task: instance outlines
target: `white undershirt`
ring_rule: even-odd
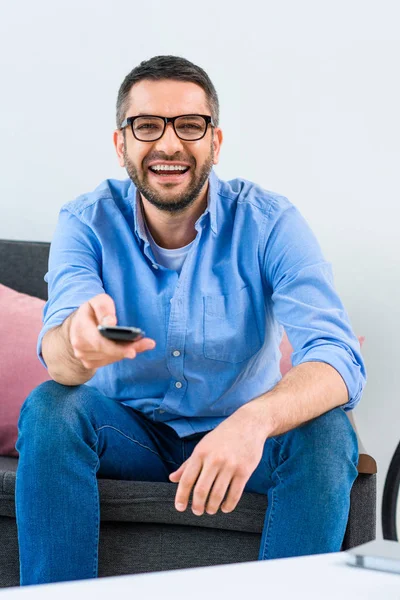
[[[156,244],[147,226],[145,219],[144,220],[147,236],[155,258],[158,263],[165,267],[178,272],[178,275],[182,268],[186,256],[195,240],[194,240],[187,245],[183,247],[175,249],[169,249],[163,248]]]

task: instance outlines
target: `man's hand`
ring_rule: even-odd
[[[220,510],[226,513],[233,511],[240,499],[247,482],[261,460],[266,439],[264,431],[255,421],[250,412],[246,411],[244,405],[200,440],[191,456],[173,473],[169,476],[171,481],[179,484],[175,499],[175,506],[178,511],[186,510],[191,491],[195,483],[192,504],[192,512],[198,516],[202,515],[205,509],[208,514],[216,514],[228,489],[228,494]]]
[[[134,359],[137,355],[155,347],[155,341],[150,338],[142,338],[137,341],[126,342],[110,340],[102,336],[98,329],[98,324],[117,325],[115,302],[107,293],[102,293],[93,297],[85,303],[74,313],[69,325],[68,337],[74,357],[79,360],[85,369],[94,369],[114,363],[125,358]],[[109,320],[104,322],[105,317]]]

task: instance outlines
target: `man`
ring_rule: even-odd
[[[129,180],[105,180],[97,189],[63,205],[52,242],[48,269],[49,298],[44,309],[44,324],[38,340],[38,356],[53,378],[32,390],[21,410],[17,448],[20,454],[16,487],[16,506],[22,585],[96,577],[98,572],[99,501],[96,477],[176,482],[176,510],[190,509],[197,515],[233,512],[245,490],[269,495],[259,560],[340,550],[347,523],[351,488],[357,475],[358,450],[356,436],[345,413],[359,402],[366,378],[358,341],[333,284],[332,271],[307,223],[289,200],[241,178],[224,183],[214,172],[222,144],[217,93],[204,70],[179,56],[158,56],[142,63],[125,78],[119,91],[114,142],[120,165],[127,169]],[[135,342],[118,342],[101,337],[98,324],[142,327],[147,337]],[[284,328],[293,346],[292,369],[281,379],[279,346]]]

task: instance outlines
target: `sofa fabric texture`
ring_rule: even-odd
[[[101,517],[99,549],[99,577],[257,560],[263,522],[267,505],[267,496],[245,492],[233,513],[196,516],[188,509],[183,513],[176,511],[174,505],[176,485],[172,483],[121,481],[98,478]],[[0,284],[42,299],[47,299],[47,286],[43,278],[47,270],[50,243],[0,240]],[[18,461],[16,457],[0,456],[0,588],[19,586],[19,560],[17,530],[15,516],[15,477]],[[359,473],[352,489],[349,520],[342,548],[344,550],[375,538],[376,508],[376,474]],[[0,381],[1,394],[6,393]]]

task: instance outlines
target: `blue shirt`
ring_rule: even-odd
[[[37,351],[40,361],[47,367],[41,354],[42,338],[46,331],[62,322],[82,304],[100,293],[108,293],[114,300],[118,325],[139,327],[158,344],[154,349],[100,368],[85,385],[96,387],[101,393],[141,412],[154,421],[167,423],[181,438],[212,429],[241,406],[274,387],[281,380],[279,347],[284,329],[293,347],[292,365],[315,360],[329,364],[340,373],[348,389],[348,403],[342,407],[348,411],[359,402],[367,378],[358,339],[354,334],[347,314],[335,290],[331,264],[325,260],[315,236],[297,208],[286,198],[244,179],[221,181],[213,169],[209,175],[208,206],[195,223],[197,234],[179,272],[158,264],[146,235],[137,189],[130,180],[107,179],[94,190],[62,205],[50,249],[48,272],[44,278],[48,285],[48,299],[43,310],[43,326],[38,338]]]

